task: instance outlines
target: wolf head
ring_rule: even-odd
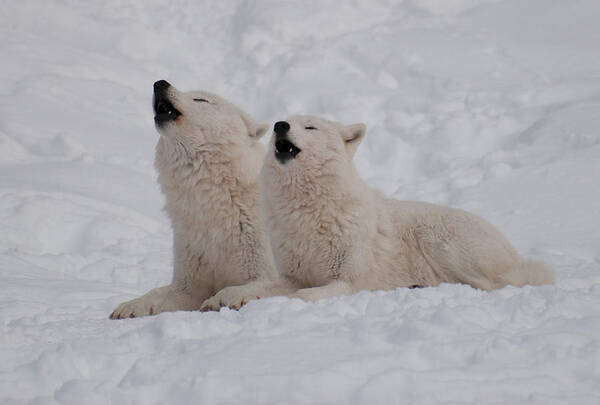
[[[364,136],[366,129],[365,125],[361,123],[346,126],[342,124],[311,116],[293,116],[284,121],[277,122],[274,126],[274,132],[270,150],[267,160],[271,160],[271,164],[279,166],[284,170],[305,170],[311,168],[320,168],[328,164],[338,162],[350,162]]]
[[[208,92],[201,91],[181,92],[164,80],[154,83],[153,107],[155,114],[154,119],[156,128],[166,142],[171,144],[177,149],[191,156],[196,152],[212,145],[230,144],[251,145],[261,137],[268,129],[268,125],[257,123],[237,107],[224,99]]]

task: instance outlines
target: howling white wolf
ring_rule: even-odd
[[[266,219],[276,266],[287,283],[287,287],[295,290],[285,295],[315,301],[328,296],[352,294],[360,290],[387,290],[399,287],[434,286],[443,283],[464,283],[483,290],[490,290],[509,285],[519,286],[553,283],[553,274],[543,263],[522,259],[500,232],[481,218],[464,211],[421,202],[400,201],[383,198],[360,178],[352,162],[352,158],[365,133],[365,124],[345,125],[310,116],[297,116],[275,123],[273,140],[262,169],[261,189]],[[206,303],[206,309],[216,308],[218,302],[233,307],[251,298],[275,295],[281,292],[281,282],[228,288]]]
[[[155,165],[159,174],[158,180],[166,199],[166,211],[172,223],[174,266],[172,284],[154,289],[142,296],[118,306],[110,316],[114,319],[151,315],[166,311],[199,309],[203,301],[224,287],[238,285],[257,280],[272,279],[276,274],[265,228],[259,208],[259,174],[265,151],[263,146],[257,142],[269,127],[257,123],[237,107],[216,95],[201,91],[181,92],[162,79],[154,84],[154,99],[155,123],[160,136],[156,150]]]

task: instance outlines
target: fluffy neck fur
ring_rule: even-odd
[[[328,229],[327,233],[340,235],[354,232],[358,229],[364,229],[369,217],[374,214],[363,209],[372,205],[374,193],[359,176],[351,161],[344,159],[325,163],[322,167],[292,168],[286,170],[276,166],[279,163],[273,162],[267,170],[274,170],[278,173],[263,173],[264,196],[267,200],[265,205],[268,210],[267,216],[271,218],[271,227],[285,226],[291,229],[306,230],[309,234],[316,229]]]
[[[206,200],[207,194],[214,196],[213,204],[222,204],[228,201],[231,205],[237,194],[248,186],[256,183],[257,179],[258,167],[249,169],[246,163],[246,171],[239,170],[238,162],[243,161],[245,156],[242,149],[246,148],[246,154],[256,153],[249,147],[232,144],[225,148],[222,144],[217,145],[205,144],[192,153],[186,150],[182,152],[181,145],[161,137],[157,147],[156,159],[155,164],[159,174],[159,181],[162,190],[166,197],[173,226],[175,231],[197,227],[197,221],[202,222],[218,210],[218,206],[206,206]],[[195,204],[194,199],[205,204]],[[184,200],[192,200],[191,203],[184,203]]]

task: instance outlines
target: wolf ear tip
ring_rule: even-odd
[[[366,132],[366,124],[362,123],[358,123],[350,125],[347,128],[347,137],[346,141],[348,142],[352,142],[358,140],[362,138]]]
[[[268,130],[270,126],[269,124],[265,123],[260,123],[256,125],[255,137],[262,137]]]
[[[266,133],[269,128],[269,125],[265,123],[257,123],[252,125],[249,131],[250,137],[255,138],[260,138]]]

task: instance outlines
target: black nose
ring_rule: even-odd
[[[285,121],[279,121],[274,124],[274,131],[278,136],[282,136],[286,134],[289,131],[290,127],[289,123]]]
[[[156,93],[160,93],[165,91],[171,86],[167,81],[163,80],[159,80],[154,83],[154,92]]]

